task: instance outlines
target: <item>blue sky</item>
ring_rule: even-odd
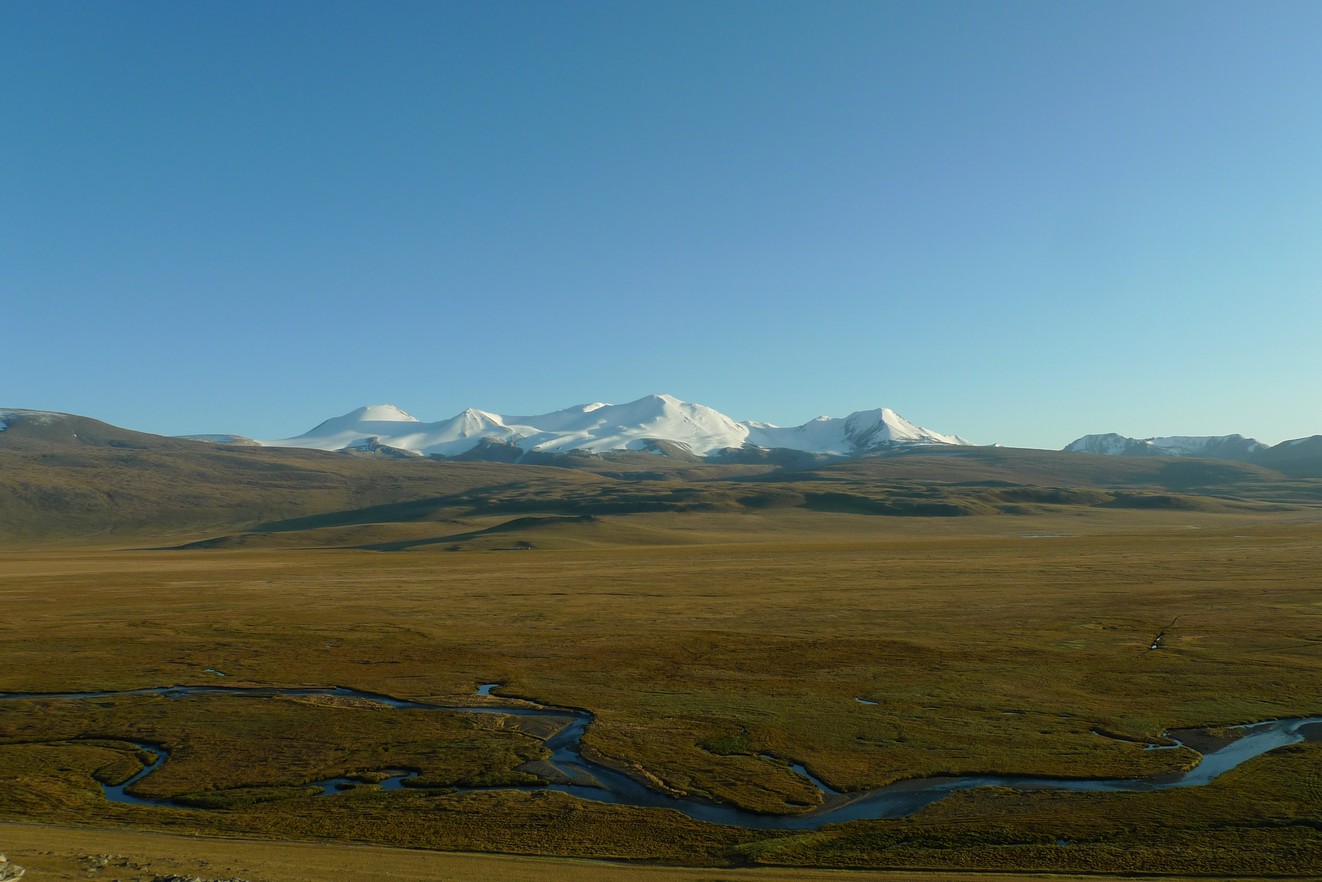
[[[779,425],[886,405],[917,423],[985,443],[1057,448],[1083,433],[1255,435],[1268,443],[1322,432],[1322,3],[738,2],[257,3],[5,2],[0,19],[0,405],[76,412],[144,431],[285,437],[365,403],[392,402],[429,421],[469,408],[531,414],[594,400],[623,402],[657,391]]]

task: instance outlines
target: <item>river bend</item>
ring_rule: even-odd
[[[1200,786],[1251,759],[1278,748],[1303,741],[1322,741],[1322,716],[1284,719],[1241,725],[1242,736],[1207,753],[1195,767],[1181,775],[1130,779],[1077,779],[1019,775],[970,775],[911,779],[873,790],[845,793],[831,789],[800,764],[791,763],[789,767],[819,790],[823,804],[799,815],[771,816],[700,798],[672,796],[653,789],[616,770],[583,757],[580,742],[594,716],[587,710],[535,705],[493,705],[451,706],[414,701],[342,687],[312,688],[279,688],[207,686],[173,686],[120,691],[55,693],[0,693],[0,700],[82,700],[153,694],[175,699],[196,695],[228,695],[256,698],[319,696],[351,698],[400,709],[555,718],[566,723],[543,743],[551,753],[548,763],[570,783],[488,788],[442,788],[448,790],[501,789],[527,791],[554,791],[593,801],[640,807],[671,808],[699,821],[759,829],[811,829],[845,821],[904,817],[957,791],[993,786],[1021,789],[1084,792],[1141,792]],[[180,802],[136,796],[129,789],[169,761],[169,751],[163,745],[123,740],[155,755],[155,760],[120,785],[101,785],[108,801],[156,807],[193,808]],[[325,797],[362,783],[350,778],[334,778],[307,783]],[[375,786],[386,791],[405,788],[417,772],[385,769],[391,774]],[[497,684],[491,683],[481,685],[477,694],[490,697]],[[764,754],[765,761],[784,762],[779,758]]]

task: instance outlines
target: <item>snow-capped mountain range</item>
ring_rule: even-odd
[[[454,457],[468,452],[485,441],[513,446],[527,452],[554,453],[581,451],[596,453],[621,450],[659,450],[657,441],[676,445],[700,457],[732,448],[785,448],[819,454],[849,456],[880,450],[919,445],[971,445],[968,440],[919,427],[887,408],[856,412],[845,418],[820,417],[799,427],[780,427],[761,422],[739,422],[705,405],[685,402],[668,395],[652,395],[624,404],[591,403],[533,416],[513,416],[472,409],[438,422],[424,422],[391,404],[370,405],[327,420],[301,436],[255,442],[265,446],[313,448],[321,450],[379,452],[383,450]],[[234,436],[189,436],[202,440],[222,440],[234,444]]]
[[[1236,434],[1220,436],[1176,436],[1135,439],[1112,433],[1083,436],[1065,447],[1065,452],[1079,452],[1109,455],[1140,456],[1187,456],[1218,459],[1249,460],[1257,453],[1269,449],[1267,444]]]
[[[652,395],[622,405],[591,403],[535,416],[511,416],[471,409],[446,420],[426,423],[390,404],[373,405],[327,420],[299,437],[261,441],[234,434],[187,435],[180,438],[229,445],[310,448],[351,454],[399,457],[431,456],[507,461],[546,462],[545,457],[571,452],[600,454],[615,451],[642,451],[667,455],[712,456],[743,461],[803,462],[769,452],[779,450],[800,453],[808,457],[850,457],[897,450],[930,450],[973,445],[965,438],[919,427],[887,408],[859,411],[843,418],[819,417],[795,428],[754,421],[738,422],[711,408],[665,395]],[[1083,436],[1065,447],[1063,452],[1109,456],[1178,457],[1231,460],[1294,472],[1322,461],[1322,434],[1294,439],[1272,446],[1240,435],[1155,437],[1140,439],[1109,433]],[[49,441],[106,438],[124,430],[77,415],[25,409],[0,409],[0,447],[42,439]]]

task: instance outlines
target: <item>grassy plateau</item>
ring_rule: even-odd
[[[1232,465],[1229,473],[1170,476],[1167,461],[1095,465],[1134,474],[1072,476],[1087,459],[1034,459],[1032,484],[988,458],[937,488],[919,457],[789,475],[746,468],[644,476],[545,467],[516,482],[510,465],[402,463],[416,497],[354,491],[352,481],[380,481],[379,464],[340,465],[342,484],[318,477],[335,504],[280,503],[280,518],[259,521],[246,509],[220,528],[149,518],[144,497],[111,529],[13,538],[0,555],[0,691],[42,693],[180,685],[345,687],[448,705],[523,700],[592,711],[583,752],[665,792],[708,798],[770,815],[805,812],[821,795],[789,766],[798,762],[836,791],[860,791],[915,777],[978,772],[1078,777],[1144,777],[1177,772],[1199,761],[1194,749],[1147,750],[1165,731],[1322,714],[1322,532],[1314,484]],[[153,835],[157,855],[180,854],[179,834],[245,856],[246,878],[303,879],[297,842],[346,843],[399,864],[398,878],[617,878],[707,880],[835,879],[834,869],[951,874],[983,872],[1306,878],[1322,875],[1322,744],[1300,743],[1254,759],[1204,787],[1143,793],[1072,793],[991,788],[961,792],[903,819],[844,822],[812,831],[758,831],[698,822],[673,811],[603,804],[545,791],[500,788],[545,780],[545,721],[400,710],[329,698],[134,695],[80,700],[0,700],[0,850],[28,866],[111,877],[58,856],[151,852],[145,841],[96,838]],[[100,783],[121,783],[150,761],[133,743],[163,745],[171,760],[132,789],[190,808],[107,803]],[[403,848],[627,862],[494,865],[505,858],[451,855],[449,868]],[[385,792],[370,784],[388,769],[413,769],[428,788]],[[363,782],[333,797],[314,796],[307,784],[340,775]],[[119,879],[152,878],[144,856],[119,867]],[[30,506],[37,468],[28,459],[7,478],[27,481]],[[492,699],[473,697],[478,684],[495,682]]]

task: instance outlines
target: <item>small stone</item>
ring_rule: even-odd
[[[10,862],[5,854],[0,854],[0,880],[7,882],[20,879],[26,872],[24,868]]]

